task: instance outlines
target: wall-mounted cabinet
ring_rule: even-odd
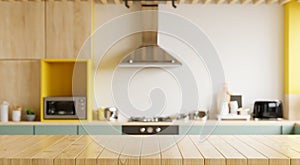
[[[92,60],[81,60],[59,59],[55,59],[51,60],[41,60],[41,99],[40,97],[41,104],[41,121],[45,121],[43,113],[44,109],[44,97],[69,96],[82,96],[86,97],[87,103],[87,120],[91,120],[92,116],[92,101],[91,90],[92,81],[91,83],[92,67]],[[58,121],[57,119],[53,121]]]
[[[0,43],[0,59],[39,59],[44,58],[45,52],[45,19],[44,15],[45,11],[45,1],[0,1],[0,18],[1,22],[0,29],[0,34],[1,38]]]
[[[59,1],[49,0],[46,3],[46,58],[52,59],[63,58],[77,58],[80,53],[79,59],[86,59],[91,58],[91,41],[88,39],[91,33],[92,29],[92,24],[91,20],[92,12],[91,8],[92,4],[92,0]]]

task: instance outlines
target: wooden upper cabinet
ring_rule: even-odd
[[[61,1],[49,0],[46,3],[46,58],[52,59],[53,58],[57,59],[60,58],[75,58],[86,59],[91,58],[91,42],[89,38],[91,33],[91,4],[91,0],[65,0]]]
[[[0,18],[1,22],[0,27],[0,59],[37,59],[44,58],[45,52],[45,2],[41,1],[0,1]]]

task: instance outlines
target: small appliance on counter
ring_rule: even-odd
[[[83,120],[87,119],[87,108],[86,97],[45,97],[44,100],[44,111],[43,116],[44,114],[44,119],[61,119],[65,120],[71,119],[69,120],[79,119]]]
[[[260,119],[282,119],[283,117],[283,113],[282,102],[279,100],[272,100],[268,101],[256,101],[254,104],[253,114],[253,118],[257,120]]]

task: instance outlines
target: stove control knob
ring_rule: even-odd
[[[153,133],[153,128],[152,127],[148,127],[147,129],[147,133]]]
[[[158,133],[161,132],[161,128],[159,127],[158,127],[154,130]]]
[[[143,127],[141,129],[140,127],[140,132],[143,133],[147,130]]]

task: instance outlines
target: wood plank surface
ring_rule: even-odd
[[[234,136],[236,137],[244,143],[255,149],[259,152],[268,157],[269,161],[269,165],[289,165],[290,163],[290,159],[286,156],[267,146],[251,138],[254,136],[249,137],[251,136],[239,135],[241,136]]]
[[[229,136],[221,136],[221,138],[225,140],[225,141],[246,157],[248,161],[248,165],[268,165],[268,158],[259,152],[252,148],[246,144],[238,140],[236,137],[228,135]]]
[[[32,163],[32,157],[39,152],[45,148],[62,139],[64,137],[60,136],[42,136],[45,138],[40,138],[40,139],[30,144],[31,143],[25,143],[31,147],[24,147],[24,149],[19,153],[8,156],[9,161],[10,159],[11,165],[31,165]]]
[[[206,140],[200,141],[199,136],[190,136],[191,139],[198,149],[203,156],[205,160],[205,165],[216,165],[216,164],[220,165],[224,165],[226,164],[226,160],[224,156],[211,144]]]
[[[56,157],[54,161],[54,165],[75,165],[76,163],[76,157],[93,141],[90,136],[81,136],[79,139],[65,149]]]
[[[140,163],[140,155],[142,143],[142,137],[138,136],[133,136],[129,138],[126,138],[126,140],[124,140],[125,144],[123,149],[121,153],[120,152],[119,161],[119,165],[139,165]]]
[[[93,139],[93,140],[82,152],[76,159],[76,165],[97,165],[97,157],[100,155],[104,148],[100,144],[102,143],[98,143],[97,140]]]
[[[239,152],[234,148],[223,140],[220,136],[210,136],[208,139],[208,140],[218,151],[222,153],[222,154],[226,159],[226,165],[247,165],[247,161],[245,157]]]
[[[204,159],[203,157],[197,148],[188,136],[185,136],[177,142],[178,147],[181,154],[183,158],[183,161],[182,161],[184,165],[204,165]]]
[[[176,142],[174,138],[174,136],[166,135],[164,136],[159,136],[159,141],[161,153],[162,163],[162,165],[182,165],[182,157]]]
[[[157,136],[150,136],[143,138],[141,150],[141,158],[140,164],[142,165],[146,165],[153,164],[160,165],[161,163],[161,156],[160,151],[159,140]]]
[[[34,156],[33,155],[32,165],[42,165],[40,164],[47,165],[53,165],[54,160],[63,150],[71,145],[79,139],[82,137],[80,136],[64,136],[64,138],[56,143],[50,146],[45,148]]]
[[[260,142],[277,151],[290,158],[291,159],[291,163],[289,164],[296,165],[300,164],[300,148],[298,144],[294,144],[292,145],[289,143],[279,143],[273,140],[272,139],[270,136],[263,136],[265,137],[259,136],[253,136],[253,139]]]
[[[149,136],[107,135],[86,136],[70,135],[44,135],[14,136],[4,135],[0,137],[0,165],[116,165],[114,164],[124,165],[221,165],[298,165],[300,158],[300,135],[285,135],[281,136],[277,135],[268,136],[264,135],[214,135],[210,136],[206,139],[200,139],[200,136],[172,136],[168,135],[158,136],[153,135]]]
[[[0,164],[10,165],[13,164],[18,164],[22,163],[24,164],[28,164],[28,162],[25,158],[24,160],[23,154],[25,154],[26,150],[36,150],[41,142],[46,142],[44,141],[48,139],[48,137],[42,136],[41,137],[37,136],[23,136],[23,138],[18,140],[23,142],[20,144],[15,141],[5,144],[6,148],[3,152],[1,152]]]
[[[118,164],[119,162],[119,156],[123,149],[125,143],[126,137],[118,136],[106,136],[106,139],[109,139],[108,144],[107,142],[104,146],[104,149],[97,159],[97,164],[100,165],[107,165]]]

